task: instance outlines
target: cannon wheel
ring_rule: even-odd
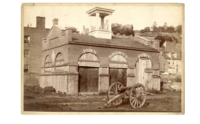
[[[133,109],[140,108],[143,106],[146,100],[145,87],[141,84],[137,83],[139,84],[135,84],[130,90],[129,95],[129,100],[130,104]]]
[[[109,88],[108,91],[107,98],[108,96],[108,101],[113,98],[120,94],[118,90],[120,89],[118,88],[124,87],[122,83],[118,82],[114,82],[116,83],[112,83]],[[121,97],[117,98],[117,99],[112,101],[112,103],[114,106],[118,106],[119,105],[123,102],[122,97]]]

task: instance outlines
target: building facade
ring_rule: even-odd
[[[175,40],[171,41],[165,41],[162,48],[161,46],[160,48],[160,42],[159,40],[155,40],[155,37],[151,36],[137,36],[138,41],[143,44],[152,48],[159,50],[160,52],[159,60],[160,64],[160,72],[163,74],[181,74],[182,70],[181,56],[181,50],[177,48],[177,44]],[[173,36],[172,39],[174,39]],[[178,38],[177,40],[179,40]]]
[[[45,28],[45,17],[36,17],[36,27],[29,27],[31,26],[24,27],[24,72],[25,84],[31,78],[32,78],[39,83],[39,78],[41,70],[41,57],[42,43],[41,39],[45,37],[49,30]]]
[[[172,42],[166,41],[164,44],[164,50],[161,50],[160,63],[162,65],[160,65],[163,70],[164,68],[164,74],[178,74],[178,75],[182,74],[182,65],[181,56],[181,52],[176,46],[176,42]]]
[[[101,93],[106,92],[111,84],[115,82],[121,82],[125,86],[131,86],[136,83],[140,83],[144,85],[147,90],[160,90],[160,79],[159,56],[159,51],[153,48],[146,46],[135,40],[130,38],[116,38],[110,37],[112,33],[111,32],[108,26],[106,31],[104,25],[102,29],[103,22],[101,20],[101,28],[90,31],[87,35],[80,34],[74,33],[70,30],[64,29],[58,25],[58,19],[53,19],[53,26],[47,35],[47,37],[43,39],[42,44],[42,57],[41,64],[42,62],[40,87],[52,86],[58,91],[68,94],[76,94],[93,93],[97,94]],[[106,10],[107,14],[112,11],[105,9],[101,8],[97,8],[87,12],[93,16],[106,15],[106,14],[102,14]],[[110,24],[106,24],[107,26]],[[95,11],[100,10],[102,11]]]

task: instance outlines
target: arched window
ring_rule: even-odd
[[[98,58],[95,54],[91,53],[86,53],[84,54],[79,58],[78,63],[79,66],[86,66],[95,67],[99,67],[100,65],[99,59]]]
[[[124,56],[120,55],[117,55],[113,56],[110,60],[109,67],[123,68],[127,68],[127,61]]]
[[[45,69],[47,67],[51,67],[51,60],[49,54],[48,56],[46,56],[44,65]]]
[[[60,53],[58,53],[56,57],[55,64],[57,66],[63,65],[64,63],[64,59],[62,54]]]

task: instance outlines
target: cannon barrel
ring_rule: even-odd
[[[119,88],[118,92],[119,91],[121,93],[125,92],[126,90],[131,88],[131,86],[127,87],[123,87]]]

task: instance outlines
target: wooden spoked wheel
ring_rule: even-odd
[[[136,84],[130,89],[129,100],[130,104],[133,109],[140,108],[144,105],[146,100],[145,87],[141,84]]]
[[[109,88],[108,91],[107,98],[108,96],[108,101],[112,99],[116,99],[112,101],[111,104],[115,106],[121,105],[120,104],[124,101],[122,99],[123,97],[119,91],[120,88],[124,87],[123,84],[122,84],[119,82],[114,82],[116,83],[112,83]]]

